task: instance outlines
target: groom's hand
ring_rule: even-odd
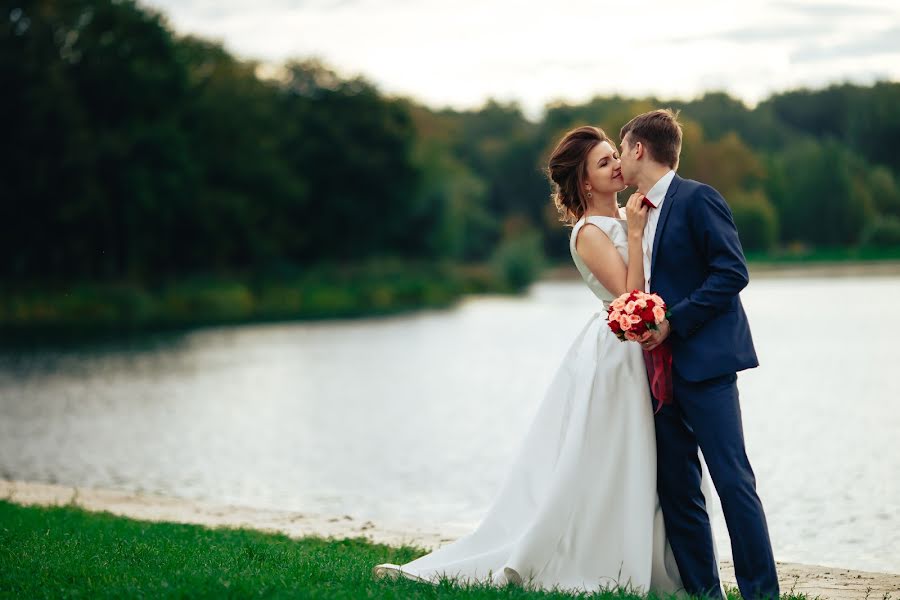
[[[649,332],[649,337],[641,343],[644,349],[649,352],[661,345],[669,335],[671,331],[671,326],[668,320],[664,319],[658,326],[657,330]]]

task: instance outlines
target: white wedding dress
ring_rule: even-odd
[[[639,592],[672,593],[682,588],[675,562],[667,543],[656,488],[656,456],[654,422],[642,350],[638,344],[619,341],[607,327],[605,307],[598,307],[568,351],[540,405],[500,491],[476,531],[405,565],[379,564],[374,570],[375,577],[398,576],[434,583],[444,577],[470,582],[513,583],[560,589],[593,591],[603,587],[623,586]],[[627,264],[627,236],[624,221],[594,216],[578,221],[571,234],[570,247],[573,260],[589,288],[604,304],[614,299],[589,270],[575,251],[575,236],[587,222],[606,232]]]

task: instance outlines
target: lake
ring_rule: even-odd
[[[580,282],[541,282],[526,297],[473,297],[451,310],[377,319],[225,327],[78,346],[0,351],[0,478],[135,490],[242,505],[357,517],[380,523],[461,532],[476,524],[488,505],[545,389],[569,345],[599,304]],[[762,366],[739,376],[746,439],[778,560],[900,573],[900,364],[898,360],[900,276],[852,277],[756,278],[743,294]],[[727,534],[717,506],[713,520],[722,556],[729,556]],[[849,304],[864,294],[854,314]]]

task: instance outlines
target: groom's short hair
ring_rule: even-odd
[[[677,169],[682,143],[682,128],[677,119],[678,114],[670,109],[659,109],[636,116],[621,128],[620,139],[624,141],[626,135],[631,134],[632,142],[640,141],[649,152],[652,159],[673,169]]]

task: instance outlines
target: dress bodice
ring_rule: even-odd
[[[627,265],[628,257],[627,225],[625,220],[599,216],[582,217],[574,226],[570,238],[570,251],[575,265],[588,287],[604,303],[610,302],[617,297],[610,292],[600,283],[577,253],[575,247],[577,236],[581,228],[587,224],[594,225],[603,231],[609,237]]]

